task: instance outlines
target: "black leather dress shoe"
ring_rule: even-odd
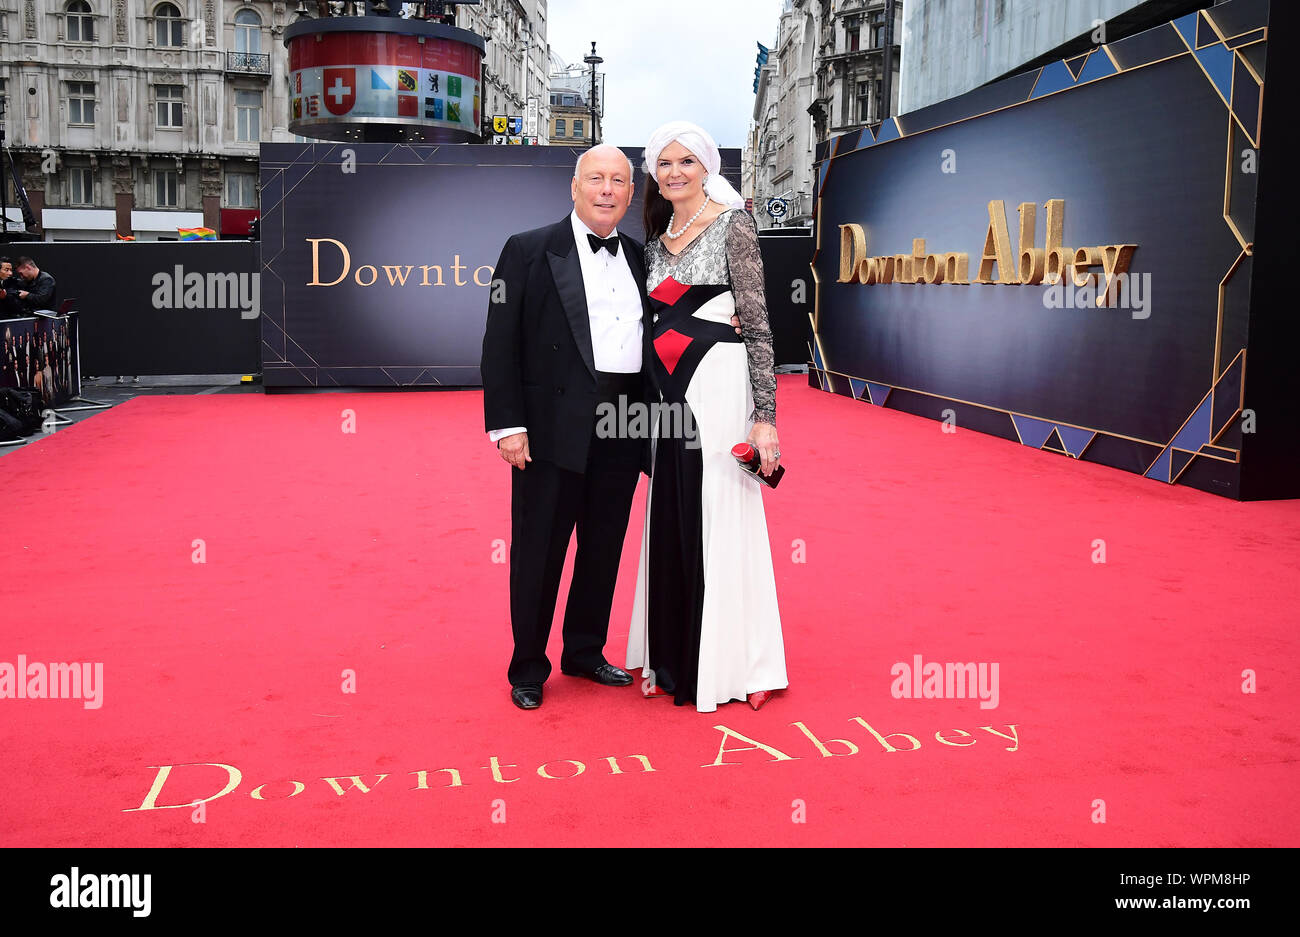
[[[539,708],[542,703],[542,686],[534,684],[526,684],[512,687],[511,696],[512,701],[518,708],[527,710]]]
[[[631,684],[633,678],[628,672],[607,663],[603,663],[593,670],[587,671],[579,671],[562,669],[562,673],[572,676],[580,676],[585,677],[603,685],[614,686],[625,686]]]

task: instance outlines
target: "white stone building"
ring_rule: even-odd
[[[0,0],[0,90],[6,97],[6,137],[44,236],[52,240],[111,240],[115,232],[145,240],[177,237],[177,227],[208,226],[229,236],[248,236],[248,220],[257,205],[258,143],[294,140],[287,130],[287,56],[279,37],[294,8],[263,0]],[[10,191],[10,220],[19,219]]]
[[[877,123],[896,112],[902,0],[895,0],[894,47],[886,54],[886,0],[786,0],[768,63],[760,68],[753,117],[756,132],[750,170],[754,179],[755,215],[761,227],[810,225],[812,219],[814,192],[814,158],[816,144],[832,136]],[[765,210],[769,199],[776,197],[786,203],[786,214],[778,221]],[[890,106],[884,105],[886,62],[894,78],[889,84]]]
[[[486,53],[483,64],[481,115],[488,128],[494,116],[524,117],[526,136],[540,136],[539,143],[545,143],[549,111],[550,52],[547,37],[547,0],[482,0],[481,4],[456,6],[456,26],[475,32],[486,40]]]

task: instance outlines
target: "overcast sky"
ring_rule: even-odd
[[[690,120],[706,128],[721,147],[744,147],[754,103],[753,82],[757,42],[773,47],[784,0],[549,0],[547,40],[555,54],[569,63],[578,62],[589,53],[593,39],[605,62],[599,68],[607,74],[602,140],[621,146],[643,146],[654,129],[669,120]]]

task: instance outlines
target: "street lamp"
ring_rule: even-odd
[[[591,66],[592,76],[592,87],[590,104],[591,118],[591,146],[596,146],[597,76],[596,67],[605,60],[596,53],[596,42],[592,40],[592,51],[583,61]]]

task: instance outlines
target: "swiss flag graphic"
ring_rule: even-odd
[[[415,117],[419,116],[419,98],[415,95],[403,95],[399,94],[397,97],[397,116],[402,117]]]
[[[323,87],[325,108],[331,113],[337,115],[348,114],[356,102],[355,68],[324,68],[323,73]]]

